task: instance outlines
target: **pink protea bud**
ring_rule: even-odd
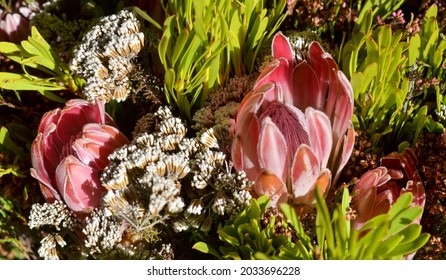
[[[45,199],[49,202],[60,200],[64,201],[71,210],[79,214],[86,213],[99,206],[102,194],[106,190],[100,185],[99,174],[108,164],[108,155],[118,148],[128,143],[128,139],[115,127],[112,119],[105,113],[104,105],[100,100],[93,104],[81,99],[74,99],[68,101],[63,109],[56,109],[48,112],[43,116],[38,129],[38,133],[31,147],[31,156],[32,162],[31,175],[38,180]]]
[[[281,33],[277,33],[273,40],[272,47],[273,61],[267,65],[259,76],[252,91],[247,94],[241,103],[234,123],[231,130],[234,136],[231,151],[232,160],[236,169],[245,171],[249,179],[256,181],[253,190],[258,195],[270,195],[272,207],[279,203],[286,202],[296,205],[304,204],[312,206],[314,202],[314,191],[317,185],[323,194],[327,192],[333,180],[336,180],[351,154],[354,143],[354,131],[350,120],[353,113],[353,92],[350,84],[329,54],[325,52],[317,42],[310,43],[304,55],[300,57],[294,53],[289,40]]]
[[[424,207],[426,198],[423,183],[416,169],[416,157],[411,149],[407,149],[402,153],[393,153],[381,159],[381,166],[367,172],[361,176],[358,182],[353,189],[352,207],[357,213],[357,218],[351,221],[354,228],[359,229],[369,220],[378,215],[387,213],[391,207],[401,194],[407,192],[411,192],[413,196],[412,206],[417,206]],[[420,218],[416,221],[420,223]]]

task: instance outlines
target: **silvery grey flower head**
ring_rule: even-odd
[[[121,222],[115,217],[106,215],[104,210],[100,208],[96,208],[91,214],[85,221],[86,225],[84,227],[82,231],[86,237],[84,242],[84,246],[89,250],[88,254],[93,255],[99,253],[103,254],[107,252],[112,250],[121,240],[123,231],[121,227]]]
[[[57,245],[61,246],[59,247],[63,247],[67,244],[59,234],[49,234],[43,238],[40,243],[41,245],[38,250],[38,253],[40,257],[46,260],[59,260],[59,257],[57,251]]]
[[[80,221],[76,218],[73,212],[68,208],[66,204],[61,201],[57,200],[53,203],[35,204],[34,203],[31,207],[28,224],[31,229],[36,228],[40,228],[45,226],[50,227],[56,231],[60,231],[63,229],[73,230],[75,227],[79,226]]]
[[[247,189],[251,185],[245,175],[234,173],[232,166],[221,149],[213,129],[209,129],[192,138],[186,136],[186,128],[180,118],[174,117],[168,107],[161,107],[149,117],[143,117],[142,121],[148,120],[150,124],[146,126],[139,126],[150,128],[137,134],[131,143],[117,150],[109,156],[110,164],[102,173],[101,180],[104,186],[110,191],[103,198],[109,202],[103,203],[111,212],[120,217],[139,230],[143,230],[160,223],[171,226],[177,231],[182,231],[192,227],[205,231],[210,230],[216,217],[223,218],[237,213],[249,203],[251,198]],[[128,203],[121,201],[125,196],[121,192],[130,191],[135,194],[130,198],[125,198]],[[140,216],[130,214],[139,212]],[[135,211],[128,211],[132,206]]]
[[[133,12],[127,9],[123,9],[119,13],[102,18],[84,37],[82,42],[75,48],[73,58],[70,63],[71,68],[80,76],[86,79],[86,84],[83,92],[88,100],[102,99],[106,101],[113,100],[121,101],[125,100],[130,91],[130,83],[128,75],[134,67],[132,60],[140,51],[144,44],[144,35],[140,30],[140,23]]]

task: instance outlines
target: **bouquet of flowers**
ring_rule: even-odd
[[[0,19],[0,258],[19,259],[444,259],[444,232],[443,228],[446,184],[445,97],[446,42],[444,17],[446,8],[435,1],[400,1],[329,1],[179,0],[117,1],[18,0],[1,2]]]

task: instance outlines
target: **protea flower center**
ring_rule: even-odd
[[[298,147],[302,144],[309,144],[309,138],[307,124],[304,113],[297,108],[280,102],[275,102],[270,104],[266,110],[262,114],[259,120],[261,124],[264,118],[269,117],[272,121],[279,129],[282,133],[286,141],[288,150],[288,157],[291,162]]]

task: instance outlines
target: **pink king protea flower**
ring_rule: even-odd
[[[81,99],[74,99],[68,101],[63,109],[55,109],[44,114],[40,123],[37,136],[32,144],[31,151],[32,164],[31,175],[38,180],[45,199],[50,203],[59,200],[64,201],[71,210],[77,213],[87,213],[99,206],[105,188],[100,184],[99,174],[108,164],[108,155],[116,149],[128,143],[127,139],[118,129],[113,126],[114,122],[105,112],[103,103],[99,101],[93,104]]]
[[[244,98],[239,108],[233,129],[234,137],[231,153],[235,168],[246,172],[249,179],[256,181],[253,190],[257,195],[268,195],[271,199],[271,206],[286,202],[293,204],[305,204],[310,206],[314,204],[314,190],[317,184],[324,195],[350,157],[354,143],[354,131],[351,121],[353,110],[353,90],[346,77],[338,68],[332,57],[324,51],[318,42],[311,42],[306,51],[294,54],[290,42],[282,33],[277,33],[273,39],[272,48],[273,61],[262,71],[252,91]]]

